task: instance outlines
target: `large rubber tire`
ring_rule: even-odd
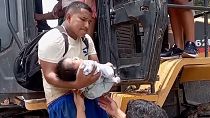
[[[143,100],[133,100],[129,101],[129,102],[127,106],[126,114],[127,118],[168,118],[167,114],[164,109],[163,109],[157,105],[155,103]]]

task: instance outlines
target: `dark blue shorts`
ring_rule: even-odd
[[[69,93],[69,94],[62,96],[57,99],[51,103],[48,107],[49,118],[76,118],[76,109],[73,98],[73,93]],[[91,100],[89,99],[85,99],[85,106],[86,118],[108,118],[108,116],[106,112],[100,108],[98,104],[97,99]]]

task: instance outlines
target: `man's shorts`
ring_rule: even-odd
[[[57,99],[51,103],[48,107],[49,118],[76,118],[76,106],[75,106],[73,93],[69,93],[69,94],[62,96]],[[92,100],[88,99],[85,99],[85,106],[86,118],[108,118],[108,116],[106,112],[99,107],[98,102],[96,99]]]

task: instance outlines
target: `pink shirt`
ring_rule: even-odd
[[[92,16],[95,18],[97,17],[96,7],[96,3],[95,0],[90,0],[92,3],[92,4],[88,6],[91,7],[93,14]],[[85,3],[89,1],[89,0],[80,0],[80,1]]]
[[[92,13],[93,18],[96,18],[97,16],[96,8],[96,4],[95,0],[62,0],[62,8],[66,7],[71,3],[75,1],[79,1],[83,2],[89,5],[89,6],[92,10],[93,14]],[[89,3],[90,4],[88,4],[88,3]]]

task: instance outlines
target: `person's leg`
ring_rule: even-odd
[[[171,25],[173,33],[174,39],[174,41],[178,48],[183,49],[184,45],[183,47],[184,44],[183,43],[183,31],[180,21],[181,23],[180,18],[178,12],[179,11],[175,8],[169,8],[168,13],[169,11]]]
[[[160,54],[161,58],[161,59],[165,60],[178,58],[181,57],[183,51],[180,49],[183,49],[183,30],[181,24],[180,26],[180,22],[177,9],[173,8],[169,8],[168,10],[169,16],[170,14],[170,19],[171,27],[173,32],[174,40],[175,45],[174,45],[169,49],[170,50]],[[171,1],[172,3],[174,2],[172,1]]]
[[[191,9],[179,9],[179,14],[180,24],[182,25],[184,32],[185,40],[188,41],[194,42],[195,40],[194,24],[194,20],[193,13]],[[184,5],[188,4],[189,1],[187,0],[175,0],[175,3],[178,4]]]
[[[185,32],[185,36],[187,42],[188,41],[194,42],[195,40],[195,36],[194,32],[195,34],[194,29],[194,19],[193,14],[191,10],[183,10],[182,15],[183,13],[182,17],[183,15],[182,20],[183,18],[182,22],[183,20],[183,28]]]
[[[182,57],[196,57],[198,56],[197,51],[197,49],[194,42],[195,40],[194,24],[194,20],[193,13],[191,9],[179,9],[178,12],[179,12],[180,24],[182,26],[184,35],[185,41],[184,53],[183,53]],[[174,3],[184,5],[188,4],[189,1],[187,0],[174,0]]]

